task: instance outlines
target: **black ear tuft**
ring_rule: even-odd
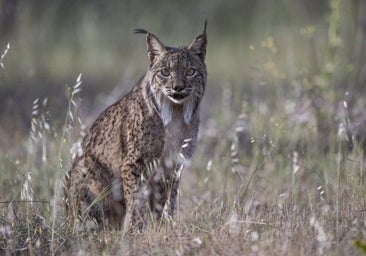
[[[194,41],[189,45],[188,49],[193,52],[200,57],[203,62],[205,59],[207,43],[207,35],[206,31],[207,25],[207,20],[205,20],[204,25],[204,29],[202,34],[196,37]]]
[[[134,32],[136,34],[145,34],[145,35],[149,33],[147,30],[143,29],[135,29]]]
[[[136,29],[133,31],[137,34],[145,34],[146,36],[146,43],[148,55],[151,65],[157,56],[162,55],[166,50],[165,46],[161,43],[157,37],[153,34],[144,29]]]
[[[204,29],[203,34],[206,34],[207,22],[207,18],[204,22]]]

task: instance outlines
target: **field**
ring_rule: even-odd
[[[76,1],[71,7],[60,0],[57,4],[43,3],[42,16],[32,2],[17,1],[14,23],[4,21],[0,27],[0,188],[0,255],[366,255],[366,114],[366,68],[366,4],[362,1],[269,1],[234,1],[231,7],[219,1],[186,1],[182,5],[160,0],[158,7],[151,3],[144,6],[133,1],[108,2],[107,7],[94,3],[84,5]],[[202,120],[197,150],[183,172],[176,218],[157,223],[152,220],[143,232],[126,237],[119,231],[74,230],[66,224],[63,188],[63,179],[91,122],[108,106],[129,90],[143,73],[147,65],[144,38],[131,33],[135,27],[146,27],[169,44],[188,43],[202,31],[204,18],[208,19],[208,51],[207,55],[208,83],[201,111]],[[0,8],[13,11],[11,1],[0,1]],[[189,4],[198,4],[196,11],[190,11]],[[151,12],[159,12],[164,19],[157,19]],[[123,9],[125,3],[129,9]]]

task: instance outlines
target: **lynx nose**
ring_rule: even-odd
[[[177,84],[179,85],[174,85],[173,88],[173,90],[177,91],[175,92],[180,92],[184,90],[184,85],[181,85]]]

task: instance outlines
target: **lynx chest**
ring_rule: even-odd
[[[189,125],[184,122],[183,118],[177,117],[173,118],[171,122],[165,126],[165,136],[163,154],[163,160],[169,160],[175,162],[183,160],[182,150],[184,146],[184,141],[190,139],[186,136],[188,136],[187,129],[189,129]]]

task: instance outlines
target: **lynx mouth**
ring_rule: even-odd
[[[173,93],[168,95],[169,99],[173,101],[175,103],[182,103],[189,95],[189,93]]]
[[[178,104],[183,102],[189,95],[189,93],[174,93],[169,95],[168,94],[169,99],[175,103],[179,103]]]
[[[183,94],[177,93],[172,95],[171,96],[171,97],[177,100],[181,100],[187,97],[188,97],[189,94]]]

